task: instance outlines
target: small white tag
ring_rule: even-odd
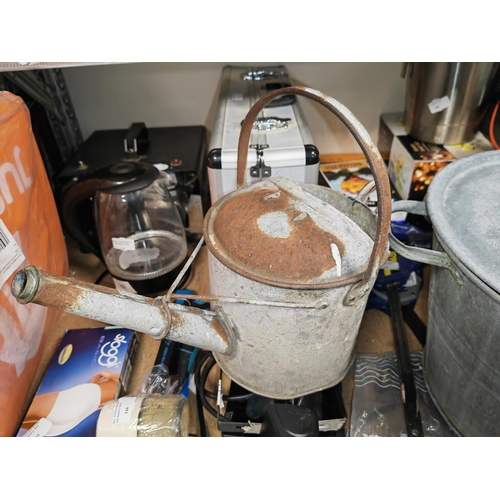
[[[412,272],[409,277],[407,281],[404,286],[408,288],[409,287],[416,286],[417,284],[417,277],[415,272]]]
[[[189,387],[188,385],[189,391],[190,391],[194,394],[196,394],[196,390],[195,377],[194,375],[190,375],[189,380]]]
[[[137,291],[133,288],[129,282],[117,280],[116,278],[112,278],[115,285],[116,290],[121,291],[132,293],[137,293]]]
[[[396,271],[400,269],[399,262],[387,261],[382,265],[380,267],[381,269],[394,270]]]
[[[26,259],[14,238],[0,218],[0,289],[23,262]]]
[[[132,410],[135,405],[136,397],[123,397],[118,399],[114,410],[112,424],[121,424],[130,422]]]
[[[45,418],[41,418],[37,423],[33,425],[33,427],[26,432],[23,437],[44,437],[48,433],[53,423]]]
[[[219,380],[218,384],[218,388],[217,403],[217,407],[218,405],[221,411],[224,407],[223,397],[222,393],[221,384],[221,380]]]
[[[155,164],[154,165],[158,170],[162,171],[166,170],[170,168],[168,164],[160,163]]]
[[[234,95],[233,93],[231,99],[234,101],[242,101],[243,99],[243,95],[239,93],[235,93]]]
[[[434,114],[446,109],[450,106],[451,102],[447,95],[441,98],[437,98],[428,103],[428,107],[432,115],[433,114]]]
[[[399,263],[397,259],[397,255],[395,251],[391,251],[388,260],[379,268],[387,270],[392,270],[396,271],[400,269]]]
[[[112,240],[112,244],[115,249],[123,251],[131,250],[135,250],[135,243],[133,239],[129,238],[117,237],[119,238],[113,237]]]

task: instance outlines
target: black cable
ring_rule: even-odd
[[[203,409],[203,405],[201,397],[200,376],[200,371],[208,356],[206,351],[200,351],[197,356],[196,365],[194,372],[195,376],[196,396],[198,418],[200,427],[200,437],[207,437],[206,428],[206,424]]]
[[[96,285],[98,285],[104,278],[109,272],[108,268],[107,270],[106,268],[97,279],[94,283]]]
[[[256,394],[249,392],[247,393],[233,396],[229,396],[223,395],[223,401],[241,401],[249,399]],[[205,396],[211,399],[217,399],[217,394],[214,393],[207,390],[203,388]],[[203,359],[208,359],[206,358],[210,357],[214,360],[213,355],[211,352],[207,352],[207,356]]]
[[[209,373],[215,365],[217,363],[209,351],[201,359],[200,363],[198,364],[197,371],[195,375],[195,381],[197,393],[199,393],[202,404],[209,413],[213,416],[217,418],[217,412],[208,402],[205,395],[205,389],[204,389]],[[219,415],[219,418],[227,422],[231,422],[232,421],[223,415]],[[206,361],[210,357],[212,358],[204,370],[202,369]]]
[[[244,394],[233,396],[227,396],[223,395],[223,400],[226,401],[240,401],[249,399],[256,394],[250,393],[246,393]],[[213,399],[217,399],[217,396],[213,393],[205,390],[205,394],[207,398]]]

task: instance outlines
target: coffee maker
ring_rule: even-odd
[[[168,197],[172,199],[183,225],[187,243],[196,243],[201,236],[204,216],[210,206],[210,200],[206,169],[206,129],[202,126],[167,127],[147,128],[145,123],[139,122],[132,124],[128,129],[100,130],[94,132],[71,159],[57,178],[56,196],[65,232],[76,240],[82,252],[95,254],[108,267],[101,249],[95,215],[96,201],[90,189],[87,196],[78,200],[78,206],[73,211],[72,216],[68,217],[64,207],[68,205],[68,195],[83,190],[74,189],[75,185],[89,184],[93,179],[107,177],[109,172],[126,166],[141,165],[147,170],[147,165],[161,173],[162,186],[168,186]],[[153,284],[149,282],[145,289],[141,287],[140,293],[147,293]],[[158,285],[151,288],[151,293],[157,292]],[[170,284],[162,280],[162,288]]]

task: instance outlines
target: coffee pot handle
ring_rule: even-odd
[[[380,267],[387,258],[388,254],[388,236],[390,228],[391,214],[391,191],[385,164],[377,148],[366,130],[349,109],[334,99],[316,90],[305,87],[296,86],[278,89],[270,92],[255,103],[246,116],[243,122],[238,144],[237,165],[237,188],[245,187],[248,151],[253,124],[264,107],[278,97],[288,94],[301,95],[319,103],[336,115],[351,133],[366,157],[369,166],[374,178],[377,195],[377,225],[373,248],[366,271],[361,281],[354,284],[344,299],[344,304],[353,305],[370,291]]]
[[[97,236],[93,237],[85,228],[82,218],[82,203],[87,200],[95,196],[97,191],[108,185],[105,179],[91,179],[84,181],[79,181],[66,186],[61,196],[61,215],[63,226],[69,234],[81,247],[85,251],[90,251],[101,260],[103,260],[102,254]],[[90,215],[92,220],[88,223],[92,228],[92,230],[95,234],[95,225],[93,208]]]

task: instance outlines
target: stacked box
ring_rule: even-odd
[[[380,122],[378,148],[381,152],[386,149],[391,140],[388,164],[388,171],[390,179],[399,196],[405,200],[423,200],[429,186],[434,176],[443,168],[455,160],[481,152],[495,149],[481,132],[477,133],[473,140],[465,144],[447,145],[440,145],[422,142],[406,134],[404,127],[404,117],[402,113],[392,113],[381,116]]]
[[[34,437],[95,437],[97,422],[101,408],[105,403],[123,395],[126,391],[138,345],[138,339],[135,332],[128,329],[112,327],[77,329],[66,331],[57,349],[19,430],[17,436]]]

